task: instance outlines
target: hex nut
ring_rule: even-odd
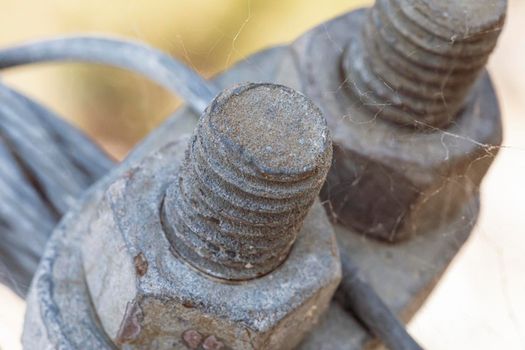
[[[371,114],[369,108],[345,87],[354,83],[351,78],[346,77],[342,67],[345,48],[352,40],[357,40],[363,23],[367,18],[366,11],[360,10],[343,15],[307,33],[292,45],[294,62],[285,62],[282,72],[296,71],[297,83],[292,85],[309,96],[322,108],[331,131],[334,144],[333,164],[322,192],[321,197],[334,220],[362,234],[389,241],[398,241],[431,228],[435,229],[449,221],[469,199],[477,193],[480,182],[494,158],[502,139],[501,121],[497,100],[488,75],[484,71],[472,88],[463,107],[451,125],[443,129],[415,130],[397,125],[380,117],[380,113]],[[318,66],[323,69],[312,69]]]
[[[174,348],[233,349],[290,349],[296,346],[327,308],[341,277],[341,270],[335,234],[319,201],[315,200],[286,259],[277,268],[261,277],[240,281],[230,281],[212,276],[179,256],[170,243],[161,214],[167,188],[178,175],[185,158],[185,148],[190,138],[184,138],[166,146],[147,158],[113,182],[106,192],[81,248],[86,281],[97,316],[106,332],[114,343],[128,349],[170,349]]]
[[[167,349],[188,347],[185,332],[193,329],[205,338],[212,335],[230,349],[291,349],[316,322],[318,317],[327,307],[341,277],[338,249],[333,230],[319,201],[314,204],[287,259],[278,269],[263,277],[238,283],[228,283],[206,276],[172,254],[158,215],[164,188],[161,178],[172,176],[177,170],[183,155],[181,146],[186,140],[170,145],[125,174],[111,185],[99,207],[97,218],[92,224],[82,247],[84,268],[86,280],[97,315],[109,337],[117,344],[125,345],[130,349]],[[147,261],[147,269],[144,273],[144,262],[137,265],[136,261]]]

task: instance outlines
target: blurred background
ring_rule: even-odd
[[[525,5],[522,0],[510,0],[506,27],[489,64],[502,107],[505,133],[504,145],[482,186],[482,212],[474,233],[450,267],[438,286],[409,326],[412,333],[427,349],[525,349],[525,248],[523,204],[519,202],[525,197],[525,96]],[[0,0],[1,47],[53,35],[86,32],[119,35],[143,41],[181,59],[205,77],[210,77],[255,52],[269,46],[290,42],[308,29],[337,15],[372,2],[364,0],[284,0],[278,1],[250,0],[158,0],[154,1],[104,0],[50,0],[40,1],[18,0]],[[51,64],[20,68],[3,72],[0,78],[46,104],[93,137],[116,158],[121,159],[133,145],[159,124],[179,103],[177,99],[161,88],[136,75],[112,68],[75,64]],[[19,349],[25,304],[8,290],[0,285],[0,350]]]

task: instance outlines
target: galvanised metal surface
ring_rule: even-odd
[[[197,120],[197,115],[187,108],[183,108],[151,134],[133,151],[123,164],[89,190],[80,202],[64,219],[56,230],[47,248],[41,265],[34,278],[28,304],[23,340],[27,348],[42,348],[51,344],[64,344],[72,348],[105,348],[110,344],[92,308],[92,304],[85,282],[78,244],[106,188],[111,181],[142,160],[148,153],[161,148],[177,139],[181,135],[192,132]],[[362,274],[371,284],[391,309],[406,321],[416,311],[468,236],[477,216],[478,201],[475,197],[452,222],[438,227],[408,241],[395,245],[386,244],[365,238],[339,225],[335,226],[339,246],[352,256],[359,266]],[[359,322],[342,308],[340,302],[332,301],[328,310],[312,333],[300,345],[299,349],[358,349],[370,344],[372,338]],[[280,83],[286,82],[277,78],[278,66],[275,62],[282,62],[290,56],[287,47],[279,47],[258,53],[218,77],[215,82],[218,87],[231,86],[244,80],[261,81],[270,80]]]
[[[452,219],[476,195],[480,182],[497,153],[502,137],[500,114],[497,99],[488,76],[481,66],[473,65],[477,74],[467,77],[453,69],[458,62],[469,65],[474,56],[454,56],[458,45],[465,47],[459,53],[470,54],[468,43],[445,42],[441,39],[430,40],[442,34],[432,32],[433,27],[429,25],[425,28],[427,45],[444,54],[439,57],[442,66],[452,69],[449,73],[421,67],[430,63],[423,49],[414,51],[405,61],[416,60],[419,64],[410,63],[411,70],[402,69],[402,74],[408,76],[417,70],[436,75],[442,83],[439,90],[461,98],[449,105],[446,97],[437,100],[435,105],[447,109],[451,117],[445,122],[433,112],[421,110],[421,114],[398,110],[417,123],[418,127],[408,127],[392,120],[390,100],[404,95],[404,88],[433,89],[434,84],[415,77],[410,80],[396,80],[395,84],[403,84],[403,89],[392,85],[383,75],[397,73],[398,65],[373,72],[374,64],[399,58],[390,52],[374,54],[374,59],[365,59],[367,66],[357,66],[368,52],[363,46],[360,52],[350,52],[352,46],[361,43],[384,47],[391,44],[387,41],[379,41],[377,36],[364,35],[373,23],[375,32],[394,32],[392,28],[383,22],[373,22],[373,18],[388,4],[393,7],[397,1],[380,1],[371,9],[352,12],[328,22],[312,30],[292,44],[290,59],[283,63],[282,75],[287,78],[287,84],[303,92],[314,100],[323,110],[334,138],[334,162],[321,196],[336,221],[365,235],[388,241],[399,241],[436,227]],[[505,12],[506,1],[495,1],[489,9],[468,2],[480,25],[479,33],[472,29],[477,45],[486,48],[476,58],[486,61],[500,31]],[[376,93],[372,86],[364,87],[351,70],[357,71],[375,81],[374,86],[389,89],[390,95],[384,95],[381,101],[370,104],[363,95],[370,96]],[[448,76],[462,82],[459,86],[446,86]],[[402,35],[395,44],[402,45],[412,42]],[[433,105],[419,98],[411,97],[416,102],[429,107]],[[411,107],[412,103],[405,100],[401,107]],[[450,12],[459,10],[456,5],[450,4]],[[434,18],[438,18],[442,10],[434,10]],[[389,16],[400,15],[398,10],[389,12]],[[441,128],[433,126],[433,118]],[[410,24],[409,18],[400,22]],[[487,34],[482,30],[492,28]],[[459,27],[459,34],[466,30]]]
[[[130,167],[125,167],[100,189],[99,197],[88,200],[63,231],[69,242],[78,234],[77,249],[82,252],[79,262],[76,254],[67,257],[67,249],[62,247],[58,256],[53,257],[54,263],[69,261],[69,271],[54,271],[62,278],[74,271],[86,282],[81,291],[68,290],[75,298],[64,295],[50,299],[60,303],[86,296],[87,313],[96,315],[97,322],[90,321],[77,306],[69,310],[67,317],[76,318],[77,322],[60,323],[59,338],[72,348],[91,346],[111,347],[115,345],[131,349],[205,348],[206,341],[219,349],[287,349],[295,347],[327,308],[340,279],[340,265],[335,235],[322,207],[316,198],[330,164],[331,142],[324,118],[305,97],[288,88],[267,84],[250,84],[225,91],[216,98],[204,115],[192,138],[185,137],[172,141]],[[223,175],[225,181],[252,181],[235,186],[203,189],[208,197],[218,196],[220,190],[230,195],[234,191],[259,190],[253,198],[271,203],[288,206],[297,217],[291,224],[276,220],[270,230],[265,223],[260,229],[231,222],[229,204],[215,212],[199,203],[201,181],[195,183],[197,193],[186,189],[185,180],[196,181],[200,174],[186,173],[200,165],[207,171],[210,164],[196,164],[192,154],[202,137],[220,137],[225,157],[241,157],[238,162],[218,164],[224,166],[235,164],[265,180],[266,185],[257,187],[252,178]],[[47,338],[50,314],[38,314],[43,305],[61,309],[46,303],[45,294],[57,292],[35,287],[37,304],[29,300],[28,327],[24,337],[24,346],[31,348],[47,344],[57,345],[56,338]],[[182,231],[173,220],[183,220],[191,229],[183,239],[203,239],[202,244],[214,245],[217,251],[190,244],[183,256],[170,237]],[[195,201],[194,212],[174,211],[166,202]],[[93,337],[75,338],[78,324],[93,322]],[[267,245],[277,241],[285,246],[284,251],[270,247],[269,254],[260,255]],[[234,250],[238,256],[227,254],[231,241],[246,248]],[[221,227],[211,230],[201,225],[214,220]],[[235,239],[224,237],[232,226],[237,229]],[[257,138],[246,136],[253,132],[261,133],[263,128],[266,134]],[[289,192],[285,180],[297,184]],[[308,147],[302,147],[303,137],[310,140]],[[252,129],[240,134],[238,129],[244,130],[250,124]],[[82,267],[71,270],[71,265],[80,263]],[[250,242],[254,235],[266,237]],[[271,199],[277,195],[283,195],[280,201]],[[253,211],[254,218],[264,216]],[[184,197],[173,188],[185,192]],[[35,283],[44,283],[38,276]],[[231,282],[249,277],[247,281]],[[76,221],[82,222],[82,227],[76,226]],[[202,265],[203,260],[214,264]]]
[[[392,0],[378,2],[371,12],[358,11],[336,18],[309,32],[289,48],[276,48],[259,53],[220,76],[215,82],[217,87],[228,87],[237,82],[249,80],[278,82],[301,90],[318,104],[327,118],[334,140],[334,162],[323,192],[324,201],[333,219],[340,249],[359,264],[361,276],[368,281],[392,310],[406,322],[416,311],[468,236],[477,217],[479,184],[494,156],[501,139],[501,128],[497,101],[489,79],[482,67],[494,45],[504,17],[506,1],[493,1],[491,11],[479,10],[475,2],[434,4],[426,1],[405,2]],[[120,175],[127,182],[126,173],[132,166],[151,159],[147,155],[156,149],[166,150],[182,130],[192,131],[197,116],[191,110],[183,108],[142,143],[124,164],[92,189],[59,226],[49,244],[31,289],[24,342],[30,348],[63,345],[67,348],[90,348],[111,347],[107,334],[100,326],[100,318],[92,307],[91,295],[85,284],[79,243],[103,199],[105,188]],[[338,296],[314,331],[300,345],[301,349],[356,349],[369,344],[368,332],[344,309],[350,304],[345,301],[345,280]],[[216,335],[187,328],[178,340],[188,347],[218,348],[225,345]],[[412,108],[383,109],[368,106],[354,87],[364,80],[370,84],[370,96],[383,99],[386,106],[395,106],[401,95],[401,104]],[[132,336],[142,316],[137,308],[130,307],[115,335]],[[432,99],[433,82],[443,82],[441,71],[450,67],[451,85],[444,84],[441,90],[444,100],[451,98],[447,116],[439,102]],[[139,253],[133,257],[127,276],[147,275],[152,265],[149,257]],[[374,58],[362,61],[371,64],[356,77],[353,66],[370,52],[375,52]],[[192,93],[201,89],[198,83],[188,95],[193,110],[201,110],[200,96],[192,100]],[[395,88],[390,96],[377,83],[391,78]],[[402,70],[408,77],[395,78],[399,72],[395,67],[412,59],[417,60]],[[366,238],[372,236],[391,241],[412,237],[394,245]],[[413,48],[418,55],[409,55],[394,44]],[[460,14],[475,11],[477,16],[466,21]],[[429,98],[430,104],[419,104],[419,92]],[[420,85],[419,90],[410,89],[409,79]],[[395,13],[384,10],[399,5],[404,7]],[[61,55],[56,53],[42,59],[54,59]],[[468,23],[469,29],[460,28],[458,23]],[[39,60],[38,49],[34,54],[34,62]],[[169,86],[161,75],[155,77]],[[96,275],[98,269],[85,269]],[[98,288],[106,293],[111,293],[111,289]],[[350,53],[360,43],[362,48]],[[445,40],[452,32],[451,43]]]

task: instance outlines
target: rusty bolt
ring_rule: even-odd
[[[94,309],[105,331],[113,342],[131,349],[203,348],[208,349],[268,349],[293,348],[313,326],[321,313],[325,311],[340,280],[341,271],[335,235],[317,196],[331,163],[332,145],[326,122],[318,109],[303,95],[283,86],[268,84],[245,84],[223,92],[207,108],[191,138],[182,138],[163,147],[118,178],[110,185],[97,209],[82,247],[85,276]]]
[[[501,121],[497,100],[487,73],[483,68],[502,28],[506,7],[506,0],[486,2],[473,1],[377,0],[373,8],[354,11],[329,21],[307,33],[292,45],[292,59],[283,62],[280,79],[301,90],[323,109],[333,138],[334,146],[333,164],[321,193],[321,197],[334,220],[359,233],[389,241],[398,241],[413,235],[446,226],[466,207],[476,202],[479,184],[495,156],[501,141]]]
[[[505,18],[506,1],[483,2],[474,0],[462,1],[451,0],[443,1],[417,0],[377,0],[362,27],[361,35],[350,44],[343,59],[343,67],[352,93],[359,97],[374,113],[379,112],[380,117],[403,125],[418,126],[444,127],[452,122],[466,102],[466,97],[479,76],[495,46]]]
[[[263,85],[246,85],[218,98],[202,119],[191,141],[177,180],[169,187],[164,203],[165,229],[169,232],[168,237],[175,251],[184,259],[198,269],[216,277],[231,280],[245,280],[269,273],[282,263],[289,253],[303,222],[323,183],[331,161],[332,147],[325,121],[317,109],[304,96],[284,87],[277,88]]]

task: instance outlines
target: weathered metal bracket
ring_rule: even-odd
[[[357,35],[365,13],[358,11],[337,18],[309,32],[291,46],[268,49],[251,57],[214,79],[214,89],[222,89],[244,81],[279,83],[300,90],[310,97],[323,109],[334,135],[336,156],[324,195],[327,210],[333,215],[340,249],[350,256],[360,266],[360,272],[392,310],[404,321],[408,321],[424,301],[441,275],[468,237],[477,218],[479,207],[478,185],[495,155],[494,147],[501,142],[501,128],[497,101],[488,75],[484,72],[470,92],[467,102],[457,118],[455,125],[445,131],[437,129],[419,134],[393,127],[388,121],[370,118],[357,101],[348,96],[344,86],[347,82],[341,79],[341,52],[349,40]],[[143,141],[126,160],[84,194],[64,218],[51,238],[33,282],[28,301],[24,342],[27,348],[43,348],[50,345],[67,348],[110,348],[114,346],[101,327],[88,292],[80,256],[81,249],[79,242],[96,210],[96,206],[109,183],[158,150],[194,128],[203,104],[197,91],[202,87],[198,84],[182,91],[193,102],[191,107],[183,107]],[[397,154],[384,146],[389,137],[395,152],[419,162],[421,167],[434,166],[432,162],[441,157],[458,157],[457,165],[461,163],[463,153],[468,152],[476,158],[459,172],[439,173],[446,181],[433,188],[422,201],[417,203],[417,210],[402,219],[407,228],[399,237],[412,237],[394,245],[371,239],[362,233],[374,225],[366,221],[359,227],[360,194],[353,198],[355,205],[346,207],[344,198],[338,198],[340,191],[355,192],[343,183],[358,181],[361,176],[349,176],[354,170],[357,175],[378,159],[387,158],[395,165]],[[315,330],[301,345],[300,349],[359,349],[373,344],[366,329],[344,309],[344,295],[340,294],[332,303],[328,312]],[[370,235],[384,236],[384,232],[397,232],[397,222],[379,216],[378,221],[392,226],[371,231]],[[373,198],[381,198],[383,188],[367,187],[367,193]],[[170,85],[170,80],[156,72],[157,79],[178,92],[179,84]],[[397,150],[395,141],[402,137],[411,138],[413,145],[405,144]],[[357,121],[350,126],[339,119],[348,114]],[[351,157],[353,162],[348,162],[348,150],[362,149]],[[101,51],[98,60],[114,62]],[[82,57],[81,44],[75,52]],[[130,60],[124,64],[136,69]],[[376,180],[382,186],[386,177]],[[387,213],[394,218],[406,214],[401,211],[398,216]],[[354,214],[353,220],[344,220]],[[24,62],[15,56],[14,61]]]
[[[109,345],[90,307],[89,296],[84,282],[79,257],[79,247],[75,245],[92,211],[94,200],[100,197],[108,183],[153,150],[161,148],[179,135],[190,133],[199,117],[185,106],[146,138],[130,155],[125,162],[89,190],[80,203],[64,219],[52,237],[40,268],[35,276],[32,291],[28,298],[29,310],[26,319],[24,342],[30,349],[33,345],[38,348],[50,342],[68,344],[72,347],[78,346],[98,348]],[[354,233],[337,224],[336,229],[341,247],[347,251],[360,266],[363,274],[389,306],[406,321],[414,314],[469,235],[478,214],[478,201],[477,197],[464,208],[461,215],[447,225],[429,231],[409,241],[396,245],[385,244]],[[369,343],[371,338],[358,322],[341,308],[340,304],[334,301],[316,330],[303,343],[300,349],[358,349]],[[290,50],[285,47],[278,47],[258,53],[218,77],[215,81],[218,87],[226,87],[244,81],[270,81],[283,84],[289,83],[286,78],[278,75],[279,67],[277,63],[290,58]],[[65,310],[78,310],[74,314]],[[35,343],[38,338],[41,342]]]

